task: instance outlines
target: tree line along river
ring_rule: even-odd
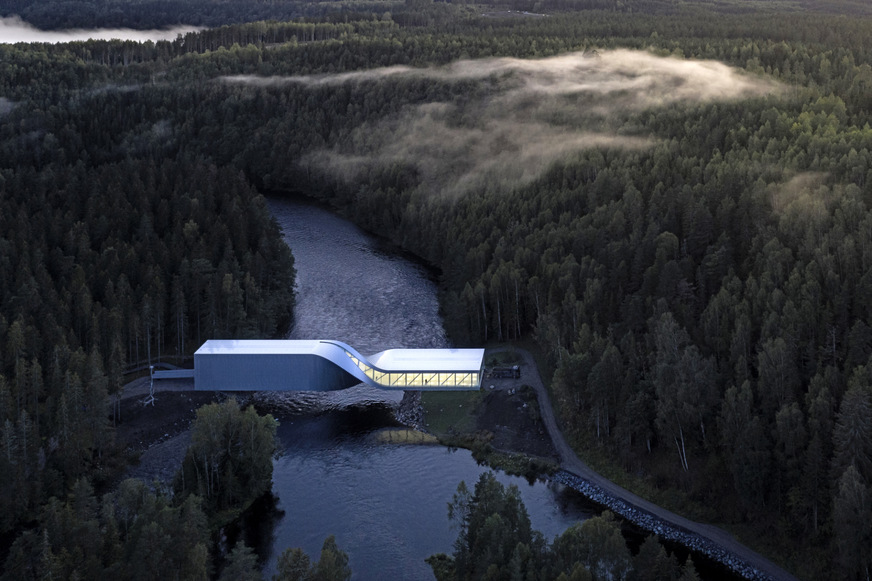
[[[396,425],[392,411],[401,394],[360,386],[337,392],[270,395],[279,399],[281,455],[274,465],[273,499],[263,504],[243,525],[246,543],[255,547],[268,577],[274,573],[277,556],[287,547],[301,547],[316,559],[325,536],[335,534],[339,547],[348,553],[355,579],[430,579],[434,577],[424,558],[438,552],[452,553],[456,533],[447,517],[447,505],[461,480],[472,486],[487,467],[478,465],[468,450],[454,450],[441,446],[379,444],[371,435],[379,429]],[[436,348],[448,346],[439,311],[436,284],[427,268],[388,242],[368,234],[330,210],[302,196],[270,196],[269,205],[294,255],[297,272],[295,323],[290,339],[328,338],[346,342],[366,355],[390,348]],[[603,508],[572,488],[554,481],[530,483],[523,478],[497,473],[501,483],[517,485],[534,527],[549,541],[576,522],[598,514]],[[630,544],[641,542],[642,534],[629,528]],[[710,564],[695,556],[704,577]],[[714,565],[718,576],[729,573]]]
[[[433,579],[425,558],[437,552],[451,553],[456,532],[450,528],[446,507],[461,480],[472,486],[486,467],[477,465],[467,450],[452,451],[445,447],[378,444],[369,436],[378,429],[395,425],[390,409],[401,395],[362,386],[324,394],[288,394],[285,408],[299,412],[280,416],[281,457],[275,462],[273,493],[278,502],[250,520],[262,523],[245,529],[263,562],[266,576],[273,574],[277,557],[287,547],[299,546],[316,559],[326,535],[335,534],[339,546],[348,553],[355,579]],[[294,255],[297,275],[295,322],[290,339],[330,338],[346,342],[366,355],[389,348],[435,348],[448,346],[439,312],[436,287],[430,273],[410,257],[304,197],[270,197],[270,206]],[[549,540],[575,522],[596,514],[598,507],[573,490],[558,483],[537,482],[531,485],[523,478],[497,474],[501,483],[518,485],[534,526]]]

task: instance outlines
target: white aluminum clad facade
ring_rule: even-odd
[[[342,389],[361,383],[385,389],[464,390],[479,389],[481,381],[481,372],[484,349],[426,349],[390,350],[372,356],[372,362],[342,342],[314,340],[310,341],[280,340],[276,341],[209,340],[195,354],[195,390],[247,391],[324,391]]]
[[[207,341],[195,354],[195,390],[245,391],[325,391],[345,388],[361,383],[361,379],[355,377],[332,361],[333,357],[325,356],[323,345],[315,341]]]

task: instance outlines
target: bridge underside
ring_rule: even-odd
[[[342,389],[362,383],[381,389],[435,391],[480,389],[484,349],[401,349],[385,351],[366,358],[346,344],[334,341],[254,340],[209,340],[195,353],[194,386],[196,390],[243,391],[326,391]]]

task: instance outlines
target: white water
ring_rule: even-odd
[[[261,557],[266,579],[276,572],[276,559],[287,547],[301,547],[316,560],[325,536],[335,534],[338,546],[348,554],[354,581],[415,581],[435,578],[424,559],[437,552],[451,553],[457,532],[448,520],[447,505],[462,479],[471,489],[486,467],[479,466],[467,450],[452,451],[442,446],[409,446],[378,444],[367,435],[391,423],[387,414],[376,411],[402,394],[359,386],[335,392],[284,395],[303,411],[298,415],[279,415],[282,453],[274,465],[273,488],[279,514],[259,514],[252,519],[265,525],[260,533],[245,540]],[[294,255],[297,269],[295,323],[291,339],[331,338],[346,342],[366,354],[397,347],[443,347],[448,345],[439,313],[436,286],[425,269],[323,207],[302,200],[271,197],[270,207]],[[534,482],[498,473],[500,482],[518,486],[532,523],[549,540],[575,522],[588,518],[599,511],[576,492],[556,483]]]
[[[310,202],[274,198],[269,201],[272,212],[282,229],[284,238],[294,253],[297,273],[295,320],[289,339],[330,339],[345,342],[366,356],[391,348],[440,348],[448,346],[439,312],[436,287],[425,270],[384,246],[384,242],[365,233],[353,224]],[[399,402],[403,392],[376,389],[361,384],[346,390],[322,392],[263,393],[262,399],[282,402],[285,407],[315,410],[341,409],[350,404],[360,406],[378,402]]]

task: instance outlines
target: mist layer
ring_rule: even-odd
[[[178,35],[201,30],[201,28],[188,26],[182,26],[161,30],[105,29],[99,29],[89,30],[77,29],[54,31],[44,31],[36,28],[14,16],[0,19],[0,44],[29,43],[49,43],[53,44],[77,41],[94,40],[109,40],[113,39],[130,40],[140,42],[166,40],[175,40]]]
[[[482,188],[511,188],[531,182],[556,161],[573,152],[594,148],[644,149],[656,142],[641,130],[627,130],[628,116],[650,108],[752,98],[780,92],[780,86],[773,81],[753,76],[718,62],[675,59],[638,51],[618,50],[592,54],[576,53],[549,58],[528,60],[504,58],[459,61],[443,67],[415,68],[400,66],[330,75],[280,77],[226,76],[225,82],[276,87],[291,84],[322,88],[350,83],[389,83],[405,77],[430,79],[436,82],[487,80],[493,89],[462,102],[436,102],[407,107],[400,115],[358,128],[349,142],[311,154],[303,163],[349,181],[360,179],[362,173],[381,166],[397,164],[414,167],[422,188],[431,193],[454,195]]]

